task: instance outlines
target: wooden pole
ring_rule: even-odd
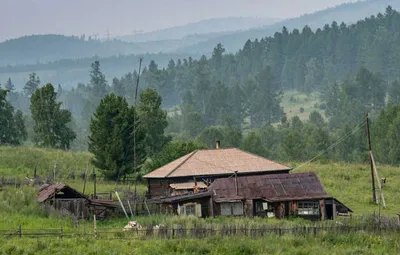
[[[115,193],[119,201],[125,215],[128,220],[129,220],[129,218],[126,211],[124,206],[119,196],[117,190]]]
[[[378,174],[375,162],[374,157],[372,152],[370,152],[370,156],[372,160],[373,164],[373,168],[374,170],[375,176],[378,182],[378,186],[380,193],[381,200],[384,207],[385,208],[386,208],[386,204],[385,199],[383,193],[382,184]]]
[[[151,216],[151,214],[146,201],[146,197],[144,200],[144,203],[147,210],[149,216]]]
[[[85,194],[86,182],[87,178],[87,174],[89,166],[89,164],[88,162],[84,177],[84,181],[83,192],[81,193]]]
[[[371,145],[370,131],[369,124],[369,117],[367,112],[366,117],[366,121],[367,133],[368,143],[369,155],[371,172],[371,176],[372,192],[373,203],[377,203],[376,193],[374,175],[373,164],[373,160],[371,157],[372,153],[371,155],[372,150]]]
[[[131,206],[129,199],[127,201],[131,216],[131,218],[133,218],[133,214]]]
[[[97,228],[96,215],[95,214],[93,215],[94,221],[94,237],[97,238]]]
[[[53,179],[55,182],[56,176],[56,172],[57,162],[55,162],[53,170]]]
[[[133,147],[134,159],[134,172],[135,176],[134,187],[134,211],[136,215],[137,207],[137,178],[137,163],[136,144],[136,108],[138,89],[139,85],[141,68],[142,62],[142,58],[140,58],[139,61],[139,69],[138,74],[135,91],[135,97],[134,104],[135,112],[134,110],[135,115],[133,121],[133,143],[134,149]]]
[[[97,199],[96,183],[96,173],[94,167],[93,169],[93,174],[94,188],[94,199]]]

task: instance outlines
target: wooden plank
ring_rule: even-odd
[[[375,162],[374,157],[372,151],[370,151],[370,154],[373,165],[373,167],[376,179],[378,183],[379,191],[380,189],[380,194],[384,208],[386,208],[386,204],[382,188],[381,179],[379,177]]]

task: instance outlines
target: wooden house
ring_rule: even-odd
[[[78,218],[86,219],[90,217],[94,214],[96,215],[98,219],[106,218],[108,216],[113,212],[117,205],[112,201],[106,200],[90,199],[85,195],[63,183],[55,183],[44,188],[39,191],[37,198],[37,202],[41,203],[45,205],[58,211],[63,212],[67,214],[73,215]]]
[[[338,215],[352,213],[351,209],[347,207],[326,192],[315,173],[305,173],[287,174],[269,174],[249,176],[244,175],[216,179],[208,188],[207,191],[180,196],[175,196],[158,199],[153,199],[153,202],[170,205],[170,206],[176,214],[193,215],[201,217],[228,216],[246,216],[250,217],[257,216],[283,218],[291,216],[301,217],[314,220],[333,219]]]
[[[191,194],[203,190],[217,179],[235,175],[240,176],[256,176],[270,174],[282,174],[289,173],[291,168],[262,157],[235,148],[225,149],[219,149],[219,144],[217,141],[217,148],[208,150],[196,150],[149,173],[144,176],[148,184],[148,189],[147,198],[151,199],[179,195]]]

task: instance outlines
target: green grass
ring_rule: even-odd
[[[69,172],[74,171],[76,175],[80,172],[84,172],[88,164],[91,170],[90,161],[92,157],[91,153],[79,152],[70,152],[61,150],[47,149],[23,146],[17,147],[0,146],[0,176],[15,176],[24,177],[27,175],[31,177],[33,176],[34,168],[36,167],[38,175],[44,177],[53,172],[55,164],[57,164],[57,173],[66,176]]]
[[[320,103],[320,97],[319,93],[312,93],[309,95],[300,92],[294,91],[285,91],[282,99],[281,106],[283,107],[284,111],[287,115],[288,120],[289,119],[297,115],[302,121],[307,120],[311,112],[318,111],[323,117],[324,115],[323,111],[318,108],[315,108],[314,105]],[[304,112],[302,114],[300,111],[301,106],[304,108]]]
[[[293,171],[296,172],[302,172],[313,171],[317,173],[327,192],[352,209],[356,215],[369,214],[369,213],[378,212],[378,205],[372,203],[371,173],[369,164],[328,163],[324,164],[318,163],[311,163]],[[400,198],[400,171],[399,167],[389,166],[378,166],[377,167],[380,177],[383,177],[387,178],[387,182],[383,186],[383,191],[387,205],[387,208],[382,208],[381,213],[384,215],[393,216],[400,211],[400,205],[397,198]],[[296,165],[300,166],[302,164],[288,164],[296,169]]]
[[[281,237],[273,235],[254,238],[244,237],[236,238],[218,237],[202,239],[166,240],[143,240],[133,239],[116,240],[105,237],[96,240],[92,237],[59,239],[58,237],[34,239],[28,238],[4,239],[0,234],[0,254],[168,254],[325,254],[329,248],[330,254],[396,254],[400,247],[400,233],[385,233],[379,236],[369,232],[361,232],[356,234],[341,234],[326,233],[316,236],[295,236],[290,234]],[[324,163],[311,163],[298,168],[302,163],[284,162],[294,168],[294,172],[302,172],[313,171],[317,173],[327,191],[355,211],[355,217],[377,213],[379,207],[371,202],[370,168],[368,164]],[[33,228],[62,228],[67,232],[93,232],[93,221],[80,221],[77,226],[72,218],[53,211],[46,211],[35,201],[36,191],[32,186],[19,189],[7,187],[0,190],[0,229],[9,229],[16,230],[20,224],[23,229]],[[35,166],[52,169],[55,160],[59,163],[60,169],[84,168],[92,155],[85,153],[78,153],[22,147],[0,147],[0,175],[26,176]],[[165,224],[169,227],[181,225],[186,227],[205,226],[220,227],[224,224],[253,227],[264,226],[290,226],[307,225],[311,223],[301,219],[280,220],[263,218],[237,218],[221,217],[206,219],[161,215],[154,215],[150,217],[141,216],[133,218],[143,225]],[[386,177],[387,182],[383,187],[388,208],[382,210],[383,215],[394,217],[400,209],[397,199],[400,195],[399,167],[377,165],[381,177]],[[116,228],[114,230],[121,230],[128,220],[120,217],[98,222],[98,229]],[[97,192],[108,192],[116,190],[128,190],[128,185],[117,185],[112,182],[98,181]],[[81,192],[83,187],[83,179],[63,180]],[[89,180],[86,187],[86,194],[93,193],[93,183]],[[139,191],[144,193],[146,186],[140,184]]]
[[[250,238],[246,237],[234,238],[217,238],[173,240],[111,240],[103,239],[95,240],[92,238],[82,238],[60,239],[56,238],[28,239],[12,239],[10,240],[0,239],[0,254],[5,254],[9,255],[18,254],[115,254],[149,254],[228,254],[232,255],[247,254],[327,254],[327,250],[331,254],[397,254],[400,248],[400,235],[396,234],[379,236],[362,233],[355,235],[333,235],[327,234],[317,237],[287,236],[269,236],[261,238]]]

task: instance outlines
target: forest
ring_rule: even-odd
[[[364,162],[368,159],[365,126],[367,112],[372,120],[372,141],[377,160],[382,163],[398,164],[400,160],[398,147],[400,128],[400,65],[400,14],[389,6],[384,13],[369,17],[350,25],[333,22],[314,31],[308,26],[290,31],[285,27],[272,36],[247,41],[242,49],[235,53],[227,53],[221,42],[214,47],[211,57],[185,58],[171,59],[165,68],[152,59],[138,76],[139,70],[127,73],[119,77],[105,77],[98,60],[91,62],[90,83],[80,83],[72,90],[63,89],[62,85],[54,86],[54,101],[60,102],[58,111],[67,111],[71,113],[71,118],[63,113],[67,129],[67,144],[61,142],[59,148],[95,151],[94,147],[89,146],[93,141],[93,121],[103,114],[98,107],[103,104],[105,110],[115,104],[128,115],[118,115],[128,123],[133,120],[127,112],[137,113],[151,132],[136,135],[144,137],[140,141],[157,141],[152,148],[144,148],[144,157],[153,158],[142,167],[142,171],[149,171],[171,159],[185,153],[187,148],[213,147],[216,140],[221,140],[223,147],[237,147],[276,160],[305,161],[318,156],[318,160],[329,160],[351,162]],[[7,90],[6,100],[15,108],[10,115],[17,120],[23,117],[27,132],[27,144],[35,143],[35,132],[31,97],[42,84],[39,76],[32,72],[22,92],[16,90],[11,78],[1,87]],[[293,90],[307,97],[316,95],[317,99],[307,117],[301,118],[287,111],[283,99],[295,103],[298,98],[288,96]],[[139,99],[135,99],[136,82],[140,79]],[[306,110],[300,106],[296,111],[301,114]],[[159,123],[157,131],[153,123]],[[143,106],[135,106],[137,102]]]

